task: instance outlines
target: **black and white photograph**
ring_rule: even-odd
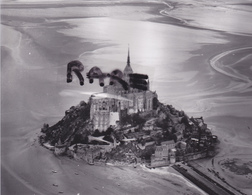
[[[191,195],[252,195],[252,0],[93,0],[1,0],[1,7],[1,163],[1,195]]]

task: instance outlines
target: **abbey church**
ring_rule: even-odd
[[[122,114],[131,114],[141,112],[147,112],[153,110],[153,99],[158,97],[156,93],[149,90],[149,80],[148,82],[147,90],[142,90],[134,88],[129,88],[128,90],[124,90],[124,89],[120,83],[116,82],[112,85],[108,85],[103,87],[103,93],[96,95],[92,95],[90,99],[91,103],[90,116],[94,130],[98,129],[100,131],[106,131],[108,127],[115,125],[120,121]],[[133,73],[130,63],[130,56],[128,51],[127,64],[123,72],[123,80],[129,83],[129,74]]]

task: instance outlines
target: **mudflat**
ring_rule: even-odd
[[[84,72],[96,64],[108,72],[116,68],[124,69],[126,62],[128,44],[130,43],[132,67],[137,72],[149,74],[152,90],[157,91],[160,101],[172,105],[178,109],[184,110],[187,114],[197,117],[203,116],[205,121],[220,140],[219,151],[213,163],[211,159],[198,161],[200,164],[217,171],[231,184],[245,193],[249,193],[251,189],[251,163],[252,159],[251,146],[251,130],[252,126],[251,113],[251,63],[251,29],[246,28],[246,22],[251,13],[251,6],[234,1],[233,4],[224,4],[219,1],[212,3],[190,1],[147,3],[132,1],[121,3],[114,1],[93,2],[89,1],[69,3],[64,1],[49,3],[43,2],[35,3],[19,1],[15,3],[3,2],[1,10],[1,58],[1,91],[1,194],[154,194],[203,194],[203,192],[169,168],[158,169],[150,171],[143,167],[138,168],[115,166],[90,166],[85,163],[66,158],[57,158],[49,151],[39,145],[37,139],[43,123],[54,124],[61,119],[67,109],[83,100],[87,101],[91,94],[102,90],[97,83],[90,85],[87,81],[82,88],[75,79],[71,84],[66,84],[66,64],[73,59],[81,60],[85,66]],[[226,25],[208,20],[215,13],[215,17],[225,16]],[[237,169],[247,167],[247,172],[234,171],[226,163],[231,161]],[[234,29],[238,17],[241,22]]]

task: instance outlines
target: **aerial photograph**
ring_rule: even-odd
[[[1,195],[192,195],[252,195],[252,28],[251,24],[252,12],[252,0],[75,0],[1,0],[1,7],[1,175]]]

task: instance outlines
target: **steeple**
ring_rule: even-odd
[[[130,65],[130,51],[128,46],[128,51],[127,64],[123,72],[124,78],[125,81],[128,82],[129,82],[129,74],[132,74],[133,72],[133,71]]]
[[[128,65],[130,66],[130,53],[129,48],[128,46],[128,51],[127,64]]]
[[[127,76],[128,76],[128,75],[133,73],[133,71],[130,65],[130,50],[128,46],[128,51],[127,64],[123,72],[124,75]]]

